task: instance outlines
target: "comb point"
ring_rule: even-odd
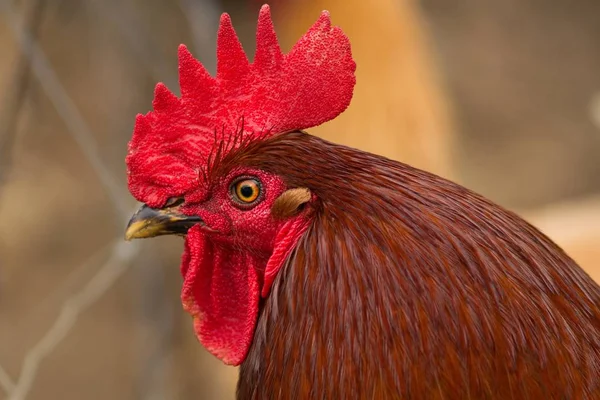
[[[134,151],[145,138],[145,137],[151,133],[152,129],[150,121],[151,116],[138,113],[135,118],[134,130],[132,138],[128,145],[128,149],[130,153]]]
[[[153,107],[155,111],[161,112],[165,112],[170,110],[177,106],[180,100],[162,83],[158,83],[155,87],[154,94]]]
[[[320,15],[319,19],[316,22],[314,26],[324,31],[327,30],[331,29],[331,21],[330,12],[326,10],[323,10]]]
[[[240,79],[249,72],[250,66],[248,59],[242,47],[241,43],[233,26],[229,14],[223,13],[220,19],[220,24],[217,37],[217,79],[221,79],[231,81],[236,81]]]
[[[135,122],[135,131],[139,133],[141,133],[146,130],[151,128],[151,125],[149,119],[149,115],[141,114],[143,113],[139,113],[136,115]]]
[[[264,72],[278,69],[281,64],[283,57],[278,41],[271,16],[269,5],[263,5],[260,10],[256,33],[256,52],[254,61],[254,65],[259,72]]]
[[[202,64],[194,57],[186,46],[182,44],[178,48],[179,70],[179,80],[182,98],[199,97],[199,94],[205,93],[208,98],[215,89],[215,80],[208,72]]]
[[[232,24],[230,15],[227,13],[225,12],[221,14],[220,19],[220,25],[228,24],[231,26]]]

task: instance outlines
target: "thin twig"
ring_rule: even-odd
[[[0,8],[4,11],[9,27],[13,30],[22,51],[28,61],[35,76],[67,126],[70,134],[80,147],[92,166],[109,195],[120,221],[129,214],[126,197],[100,156],[93,133],[59,80],[55,72],[34,38],[16,22],[16,14],[10,1],[1,1]],[[1,381],[5,390],[10,390],[10,400],[23,400],[31,388],[40,365],[44,358],[54,350],[76,323],[78,315],[103,295],[126,270],[130,262],[139,252],[139,245],[125,244],[122,238],[118,238],[110,258],[107,262],[82,290],[65,301],[57,318],[54,323],[37,344],[26,353],[21,372],[14,387],[7,373]]]
[[[592,121],[596,127],[596,128],[600,129],[600,92],[598,92],[593,95],[591,100],[590,103],[590,116]]]
[[[24,51],[19,51],[19,55],[14,67],[14,71],[11,75],[13,78],[9,80],[9,86],[5,91],[5,98],[2,115],[0,118],[0,188],[1,188],[9,173],[12,158],[11,154],[17,133],[19,117],[28,93],[31,79],[29,59]],[[25,9],[21,24],[23,31],[27,32],[33,38],[37,37],[43,14],[45,2],[41,0],[32,0],[30,5],[24,5]]]
[[[50,294],[43,299],[40,303],[40,305],[26,316],[28,320],[37,320],[45,305],[52,304],[56,302],[55,300],[65,295],[65,293],[69,288],[74,286],[76,282],[81,282],[81,278],[85,273],[89,273],[91,268],[97,268],[101,257],[106,256],[114,245],[112,246],[103,246],[102,249],[94,253],[76,269],[69,274],[63,283]],[[0,364],[0,385],[6,394],[13,392],[15,384],[10,376]]]
[[[138,341],[139,363],[136,384],[139,399],[152,399],[169,397],[166,393],[166,378],[168,374],[168,367],[166,363],[169,353],[169,347],[173,339],[174,315],[168,295],[170,294],[166,285],[165,269],[153,254],[144,255],[130,276],[135,282],[135,287],[132,293],[136,298],[136,312],[140,328],[140,337]],[[151,335],[147,334],[150,327]]]
[[[139,253],[140,245],[136,243],[127,243],[120,239],[115,242],[109,259],[99,270],[97,274],[77,293],[64,302],[60,312],[54,323],[37,344],[26,353],[20,375],[8,398],[10,400],[24,400],[31,388],[41,362],[56,348],[74,326],[80,314],[93,304],[106,293],[128,268],[132,261]]]
[[[5,393],[9,393],[14,390],[15,384],[14,382],[6,370],[0,365],[0,385],[5,392]]]
[[[65,298],[84,282],[86,277],[88,277],[95,271],[96,271],[109,254],[113,243],[108,243],[95,251],[83,262],[75,268],[54,288],[52,292],[43,298],[38,305],[24,316],[24,323],[25,327],[19,326],[27,330],[33,328],[28,323],[37,322],[40,320],[44,313],[48,313],[48,307],[60,304],[60,300]]]
[[[152,333],[150,342],[144,335],[135,342],[144,345],[137,348],[138,367],[136,371],[136,388],[140,399],[168,398],[166,380],[168,373],[168,345],[172,342],[173,313],[166,298],[168,290],[165,286],[164,271],[160,262],[150,254],[139,264],[144,264],[142,268],[135,268],[131,277],[135,282],[131,294],[136,301],[135,315],[139,326],[149,325]],[[133,54],[150,70],[153,81],[163,81],[176,92],[177,78],[175,71],[169,72],[169,68],[155,47],[152,32],[148,31],[139,14],[127,3],[113,3],[100,0],[92,0],[87,4],[102,17],[101,22],[102,29],[106,29],[106,20],[114,25]],[[145,329],[139,331],[146,333]]]
[[[94,135],[49,63],[43,51],[29,33],[15,22],[17,16],[10,1],[1,1],[0,7],[5,13],[8,24],[16,36],[23,53],[28,57],[33,72],[48,97],[67,126],[69,133],[78,144],[105,188],[111,200],[119,215],[119,224],[128,215],[129,205],[120,186],[104,163],[100,155]]]
[[[24,52],[20,52],[14,68],[13,77],[9,82],[9,86],[5,91],[6,101],[5,99],[2,115],[0,118],[0,190],[9,173],[12,158],[12,151],[17,132],[19,117],[29,89],[30,81],[30,64],[28,59]],[[32,4],[24,6],[25,10],[21,24],[24,30],[29,33],[33,38],[37,37],[39,28],[43,14],[45,2],[41,0],[32,0]],[[6,370],[0,364],[0,385],[5,392],[8,393],[13,390],[15,384]]]
[[[0,5],[7,12],[9,25],[14,32],[24,53],[28,58],[35,76],[39,79],[41,85],[69,129],[69,132],[79,145],[105,187],[120,217],[128,216],[126,201],[117,183],[100,157],[94,136],[66,91],[34,38],[14,23],[14,13],[10,2],[0,0]],[[127,267],[128,263],[137,253],[119,259],[118,252],[116,253],[82,291],[66,300],[57,319],[36,345],[27,352],[19,379],[10,394],[9,400],[22,400],[31,389],[41,362],[49,354],[56,348],[76,323],[80,313],[107,291]],[[170,338],[170,328],[159,332],[159,350],[151,356],[151,361],[156,362],[160,356],[164,356],[164,345]],[[158,325],[172,325],[170,310],[164,310],[156,321]],[[139,36],[131,36],[131,30],[123,30],[123,23],[119,24],[125,36],[130,38],[130,43],[136,50]],[[12,383],[9,376],[5,389],[10,389]],[[118,243],[114,249],[120,249]],[[150,53],[142,53],[147,57]]]

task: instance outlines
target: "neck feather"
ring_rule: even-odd
[[[577,397],[592,390],[600,354],[600,288],[551,241],[520,218],[460,186],[409,166],[300,134],[281,138],[260,145],[255,154],[246,156],[250,163],[288,179],[289,185],[310,188],[319,198],[313,221],[276,278],[270,297],[262,304],[252,346],[241,368],[238,399],[286,397],[291,393],[298,398],[398,398],[398,393],[413,399],[450,398]],[[531,381],[543,381],[545,385],[531,385]]]

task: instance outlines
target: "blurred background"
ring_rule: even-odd
[[[182,311],[179,296],[181,281],[178,265],[183,246],[178,237],[128,243],[122,241],[125,223],[136,205],[127,192],[124,160],[136,113],[150,111],[154,84],[161,80],[177,93],[177,45],[184,42],[212,73],[215,68],[215,42],[220,12],[228,11],[249,55],[253,55],[255,22],[262,2],[253,0],[121,0],[0,0],[0,399],[232,399],[238,372],[207,354],[194,338],[190,317]],[[349,34],[358,68],[356,93],[349,110],[337,119],[309,132],[336,141],[403,161],[454,180],[525,216],[561,245],[598,281],[600,275],[600,2],[596,0],[508,0],[492,2],[473,0],[272,0],[272,12],[283,49],[287,51],[318,17],[321,9],[331,10],[333,22]]]

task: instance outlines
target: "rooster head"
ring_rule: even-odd
[[[180,264],[183,277],[182,304],[193,317],[195,333],[203,345],[226,364],[239,365],[244,359],[252,342],[261,297],[267,296],[275,276],[311,222],[310,204],[316,197],[308,188],[291,187],[284,177],[244,166],[244,149],[259,141],[284,133],[312,127],[333,119],[345,110],[350,103],[355,82],[355,68],[348,39],[339,28],[332,26],[326,10],[287,55],[281,52],[270,15],[269,6],[261,7],[258,21],[255,60],[249,63],[227,14],[222,14],[217,41],[217,77],[212,77],[182,44],[179,48],[179,79],[181,96],[177,97],[160,83],[156,86],[152,111],[144,115],[138,115],[126,158],[129,190],[136,199],[145,204],[130,220],[126,233],[127,239],[173,234],[185,236],[185,250]]]

